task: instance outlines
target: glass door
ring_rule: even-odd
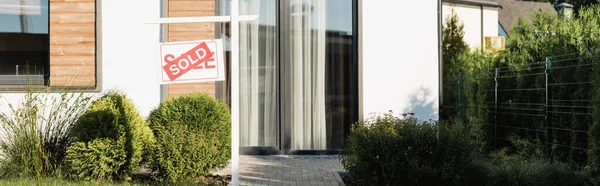
[[[358,120],[358,65],[356,28],[356,0],[240,0],[240,16],[249,15],[259,15],[257,21],[240,23],[240,41],[239,45],[240,55],[240,103],[240,146],[244,149],[242,153],[253,153],[267,149],[285,153],[298,150],[342,150],[345,146],[345,140],[351,124]],[[229,24],[224,24],[217,30],[219,38],[227,40],[229,32]],[[217,1],[218,10],[229,10],[228,1]],[[228,15],[228,11],[222,11],[219,15]],[[228,91],[224,91],[224,95],[228,95]],[[229,87],[228,83],[223,87]]]
[[[258,20],[253,22],[244,22],[240,23],[240,115],[241,146],[278,146],[278,55],[277,3],[277,0],[240,0],[240,15],[259,15]]]
[[[350,125],[358,120],[358,68],[356,36],[356,7],[355,0],[285,0],[285,4],[281,6],[282,28],[281,37],[283,58],[281,64],[285,73],[282,73],[282,91],[284,95],[282,107],[284,118],[283,124],[286,129],[290,151],[303,151],[342,150],[345,146],[345,140],[350,128]]]
[[[240,146],[244,149],[243,153],[256,153],[264,149],[279,150],[279,93],[278,40],[279,36],[278,31],[278,0],[240,0],[239,13],[240,16],[251,15],[259,15],[258,19],[254,21],[241,22],[239,32],[240,40],[239,47],[240,57],[239,61],[240,95]],[[229,23],[223,23],[216,31],[221,33],[216,35],[222,39],[228,40],[229,36]],[[225,1],[217,0],[217,8],[221,15],[229,15],[229,1]],[[228,98],[228,91],[226,90],[221,94]],[[225,87],[230,86],[227,80]]]

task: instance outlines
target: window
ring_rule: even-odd
[[[240,0],[239,15],[259,15],[258,20],[251,22],[242,22],[239,27],[240,73],[240,145],[245,148],[266,149],[263,147],[274,147],[284,151],[321,150],[342,150],[345,146],[346,136],[349,132],[350,125],[358,120],[358,60],[356,0]],[[229,6],[228,1],[217,1],[221,15],[228,15]],[[224,24],[217,37],[228,41],[229,25]]]
[[[284,49],[290,52],[283,62],[290,73],[286,74],[290,81],[285,82],[290,87],[282,91],[288,93],[292,103],[287,106],[289,110],[291,134],[291,150],[340,150],[344,148],[345,138],[349,131],[350,124],[357,121],[358,111],[358,65],[355,54],[357,49],[355,33],[355,5],[353,0],[291,0],[284,8],[288,8],[289,12],[283,15],[289,22],[287,30],[290,32],[284,37],[290,44]]]
[[[49,0],[0,0],[0,85],[20,85],[29,83],[34,84],[44,84],[48,76],[49,56],[49,15],[48,8]]]
[[[499,22],[498,27],[498,36],[505,36],[506,38],[507,34],[505,30],[501,24]]]

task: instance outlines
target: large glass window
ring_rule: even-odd
[[[240,15],[259,15],[256,21],[240,23],[240,75],[240,143],[242,147],[278,147],[283,150],[336,150],[344,148],[346,136],[352,123],[358,120],[358,68],[356,50],[355,0],[240,0]],[[219,15],[228,15],[229,1],[218,1]],[[218,32],[218,38],[228,40],[229,26],[225,23]],[[229,92],[225,91],[227,97]]]
[[[277,146],[278,126],[278,104],[277,100],[278,90],[278,38],[277,15],[277,0],[240,0],[240,15],[260,15],[256,21],[240,23],[240,45],[239,49],[240,53],[240,116],[241,146]]]
[[[39,84],[43,84],[44,76],[49,60],[49,29],[48,0],[0,0],[0,85],[15,85],[28,83]]]
[[[290,96],[292,104],[290,105],[292,145],[291,150],[315,150],[340,149],[344,147],[345,135],[348,131],[350,124],[357,121],[357,88],[358,84],[356,71],[357,65],[353,55],[354,51],[353,32],[353,0],[291,0],[290,7],[290,35],[291,43],[289,48],[290,52],[290,61],[289,61],[291,84]]]

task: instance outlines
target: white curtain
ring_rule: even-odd
[[[291,95],[292,103],[291,107],[292,121],[292,150],[326,150],[326,144],[325,90],[325,56],[326,6],[326,1],[322,0],[292,0],[291,14],[291,29],[292,33],[291,52],[291,70],[292,86]]]
[[[277,104],[276,100],[277,96],[277,76],[276,59],[277,53],[276,2],[275,0],[242,0],[240,3],[240,15],[260,15],[257,21],[240,23],[240,122],[240,130],[241,134],[240,143],[241,146],[277,146],[277,112],[276,108]]]

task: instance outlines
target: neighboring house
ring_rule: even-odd
[[[498,12],[501,7],[495,0],[442,0],[443,4],[443,16],[444,24],[447,17],[454,11],[464,26],[464,40],[472,49],[481,48],[484,44],[486,37],[494,37],[499,35],[498,31]]]
[[[520,1],[516,0],[498,0],[498,2],[502,7],[499,12],[498,18],[499,22],[498,29],[499,35],[502,36],[509,37],[511,28],[515,25],[520,17],[527,21],[532,19],[533,14],[537,11],[545,11],[551,14],[557,14],[551,3],[545,2]]]
[[[554,4],[554,8],[558,11],[556,12],[561,16],[563,16],[570,19],[574,12],[574,5],[564,2],[563,2],[555,5]]]
[[[373,113],[394,112],[414,112],[419,119],[437,119],[439,91],[440,3],[432,0],[411,2],[412,7],[398,12],[399,7],[405,7],[405,1],[389,0],[239,0],[241,15],[260,15],[256,23],[240,23],[240,143],[244,153],[293,153],[299,151],[335,151],[343,148],[352,123]],[[230,81],[160,85],[159,42],[198,40],[221,38],[228,42],[228,24],[204,23],[172,24],[161,26],[149,23],[161,17],[179,17],[229,15],[229,0],[48,0],[0,1],[0,97],[9,102],[18,102],[26,89],[27,78],[22,72],[26,67],[30,69],[35,91],[50,87],[55,91],[65,88],[99,93],[117,87],[130,97],[144,117],[163,100],[192,92],[206,92],[228,103],[231,85]],[[5,102],[0,100],[0,110],[7,109]],[[228,58],[230,52],[226,51],[224,56]]]

